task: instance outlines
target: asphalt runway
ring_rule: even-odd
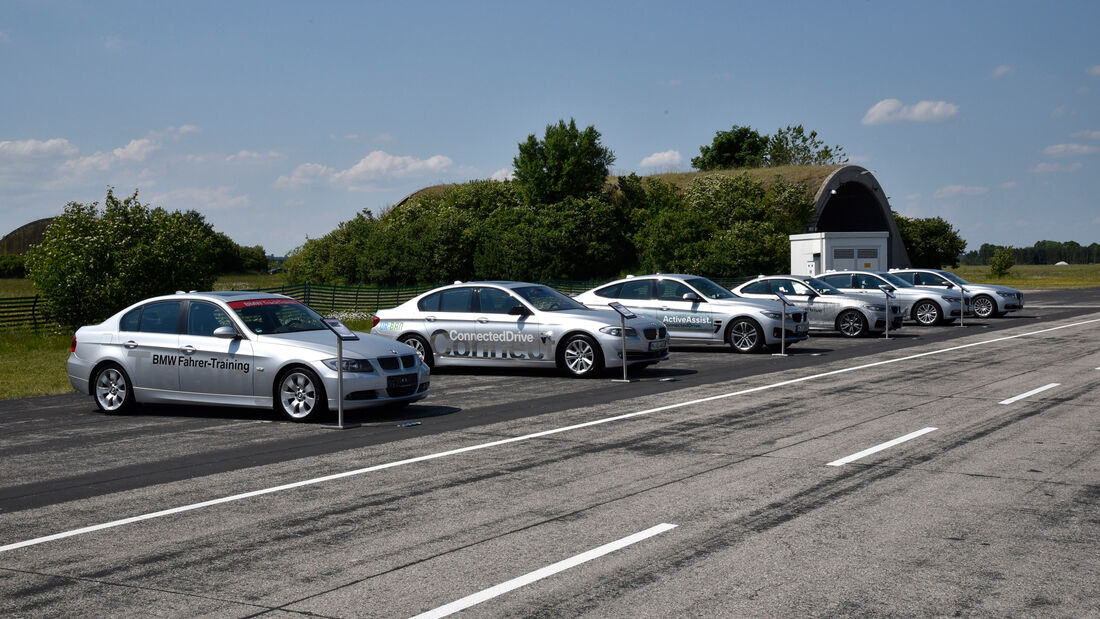
[[[441,370],[433,376],[431,397],[406,410],[349,414],[362,427],[342,431],[279,421],[270,413],[245,409],[148,407],[124,416],[101,415],[88,396],[68,395],[0,402],[0,615],[189,616],[315,615],[336,617],[488,616],[623,616],[960,615],[1099,616],[1100,604],[1100,289],[1029,293],[1027,309],[1006,318],[924,329],[909,325],[886,340],[816,336],[792,348],[788,357],[731,354],[723,348],[674,348],[672,360],[640,373],[633,384],[568,379],[549,371]]]

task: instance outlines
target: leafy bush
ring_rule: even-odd
[[[194,211],[183,212],[152,208],[139,202],[136,193],[120,201],[109,188],[101,214],[97,204],[69,203],[62,214],[51,223],[41,244],[31,249],[26,256],[27,275],[41,295],[47,312],[63,324],[72,327],[101,320],[137,300],[182,289],[211,289],[215,278],[215,233],[200,214]]]
[[[996,250],[990,260],[990,273],[992,277],[1000,278],[1006,276],[1015,263],[1013,256],[1013,252],[1011,247],[1001,247]]]
[[[0,255],[0,277],[5,278],[22,278],[26,276],[25,260],[23,256],[19,255]]]
[[[602,192],[608,173],[609,166],[615,162],[614,153],[600,143],[600,134],[592,125],[582,131],[577,128],[575,120],[571,119],[568,125],[561,119],[557,125],[547,125],[543,139],[539,141],[533,133],[524,142],[519,144],[519,153],[514,159],[514,182],[523,201],[529,205],[558,203],[569,197],[587,198]]]
[[[952,225],[941,217],[927,218],[908,218],[894,213],[894,219],[913,266],[919,268],[942,268],[946,266],[957,267],[959,263],[959,256],[965,250],[966,244]]]

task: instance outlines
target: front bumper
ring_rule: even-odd
[[[430,388],[430,369],[424,364],[418,364],[417,368],[387,371],[376,367],[374,372],[343,372],[343,409],[348,410],[362,409],[398,403],[408,403],[420,400],[427,396]],[[325,366],[321,376],[325,386],[329,408],[335,410],[338,405],[338,378],[336,372]]]

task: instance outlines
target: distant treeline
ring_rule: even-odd
[[[1012,253],[1015,264],[1020,265],[1026,264],[1033,265],[1052,265],[1062,261],[1073,264],[1100,263],[1100,243],[1095,243],[1085,246],[1073,241],[1061,242],[1044,240],[1037,242],[1033,247],[1007,247]],[[982,244],[978,250],[967,252],[960,261],[965,265],[989,265],[990,261],[996,250],[1005,246],[988,244]]]

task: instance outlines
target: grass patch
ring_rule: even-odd
[[[971,282],[1003,285],[1025,290],[1048,289],[1064,289],[1087,288],[1100,286],[1100,264],[1074,264],[1065,266],[1043,265],[1015,265],[1004,278],[996,278],[991,275],[989,266],[961,266],[950,271]]]
[[[0,346],[5,352],[0,358],[0,399],[10,399],[73,392],[64,367],[70,350],[71,334],[39,333],[12,331],[2,331],[0,335]]]
[[[29,279],[20,278],[0,278],[0,298],[25,297],[35,296],[36,292]]]

